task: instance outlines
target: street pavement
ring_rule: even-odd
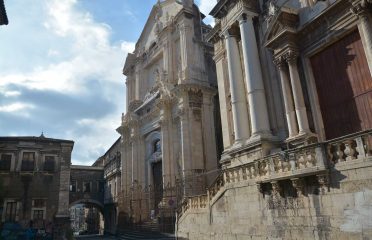
[[[163,234],[150,232],[130,231],[132,232],[127,232],[123,233],[118,236],[113,236],[107,235],[101,236],[97,235],[81,236],[76,237],[77,240],[107,240],[135,240],[139,239],[150,240],[175,240],[175,238],[173,234]]]

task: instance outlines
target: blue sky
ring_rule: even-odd
[[[109,148],[119,136],[115,129],[120,125],[121,113],[126,111],[125,100],[125,78],[121,72],[127,53],[133,51],[135,43],[140,34],[155,0],[5,0],[10,25],[0,27],[0,136],[39,136],[43,130],[46,137],[75,140],[72,160],[73,164],[91,164]],[[206,14],[217,0],[200,0],[195,1]],[[206,21],[211,22],[210,18]]]

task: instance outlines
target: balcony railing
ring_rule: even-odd
[[[260,191],[261,189],[261,183],[269,182],[274,183],[279,180],[290,179],[296,189],[301,189],[299,178],[311,175],[316,175],[319,182],[320,189],[323,193],[327,182],[327,178],[326,174],[328,169],[342,162],[350,162],[354,160],[372,160],[372,144],[371,142],[372,130],[369,130],[349,135],[339,138],[294,149],[290,149],[282,152],[270,155],[262,159],[256,160],[252,162],[232,168],[224,169],[221,173],[207,190],[207,194],[190,197],[184,200],[178,210],[178,219],[189,209],[200,209],[207,208],[214,200],[216,195],[224,188],[226,188],[231,184],[241,183],[247,181],[255,181]]]

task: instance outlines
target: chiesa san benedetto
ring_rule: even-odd
[[[126,77],[128,111],[122,116],[122,123],[118,130],[121,134],[122,160],[122,193],[119,222],[130,224],[156,224],[164,231],[173,231],[182,239],[372,239],[372,38],[371,0],[328,0],[324,1],[290,0],[255,1],[251,0],[219,0],[209,14],[216,20],[213,27],[203,24],[203,15],[192,0],[166,0],[155,3],[133,53],[127,56],[123,72]]]
[[[213,44],[206,42],[206,35],[212,28],[204,24],[202,15],[193,1],[181,1],[169,0],[158,2],[153,8],[136,45],[134,52],[127,55],[123,70],[126,80],[128,111],[122,116],[122,125],[117,129],[121,133],[122,155],[122,171],[121,175],[122,185],[122,206],[119,225],[131,224],[156,223],[165,231],[173,231],[176,215],[176,208],[185,197],[203,194],[206,188],[214,179],[218,168],[217,143],[219,120],[216,116],[218,111],[217,82],[213,60]]]

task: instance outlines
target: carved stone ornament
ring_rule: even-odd
[[[303,196],[304,192],[304,183],[303,179],[299,178],[293,178],[295,179],[291,179],[292,185],[296,190],[297,191],[297,195],[299,196]]]
[[[329,185],[329,178],[328,174],[323,174],[321,175],[317,175],[317,177],[320,189],[319,189],[321,194],[325,194],[327,192]]]
[[[366,18],[372,11],[372,1],[370,0],[363,0],[356,4],[352,3],[353,5],[351,9],[350,9],[352,13],[358,16],[359,17]]]

